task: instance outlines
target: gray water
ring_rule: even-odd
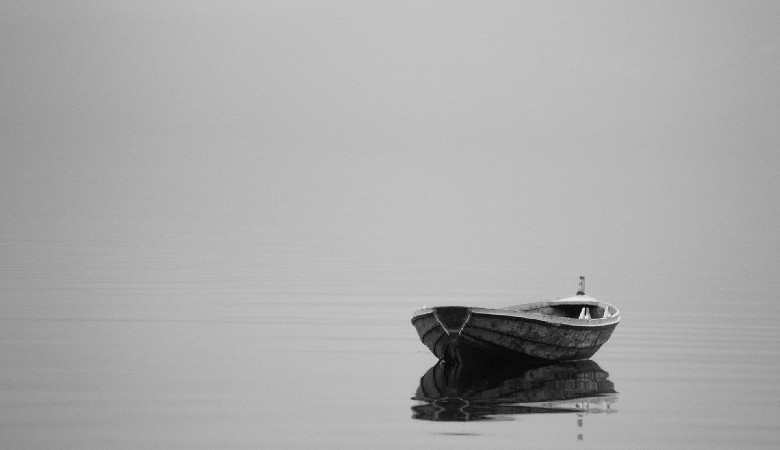
[[[236,1],[120,0],[108,2],[0,2],[0,448],[567,448],[780,448],[780,335],[778,328],[780,277],[780,2],[349,1]],[[587,276],[587,293],[619,307],[622,320],[609,342],[594,357],[595,368],[578,374],[569,367],[472,381],[479,387],[538,380],[537,398],[571,400],[530,405],[421,397],[418,392],[439,369],[409,321],[416,308],[438,305],[506,306],[573,295],[580,275]],[[556,372],[575,376],[560,383],[540,383]],[[568,392],[605,394],[570,399]]]
[[[116,225],[91,230],[64,225],[58,234],[19,229],[7,232],[0,243],[0,324],[0,434],[4,448],[455,448],[504,446],[602,448],[775,448],[780,442],[779,331],[775,324],[780,306],[769,299],[780,287],[776,282],[751,278],[751,271],[723,273],[721,266],[591,267],[587,292],[621,308],[622,321],[611,339],[593,358],[618,393],[582,412],[570,409],[557,414],[491,409],[478,421],[435,421],[414,412],[427,403],[414,399],[421,378],[437,361],[419,341],[409,318],[422,305],[459,304],[498,306],[572,295],[579,274],[565,261],[548,261],[543,254],[525,255],[536,263],[492,265],[456,251],[412,260],[402,252],[376,253],[377,235],[339,242],[318,240],[301,231],[181,226],[177,228],[158,225],[146,227]]]

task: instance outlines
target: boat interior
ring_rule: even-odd
[[[573,319],[597,319],[610,318],[618,314],[617,309],[586,295],[585,294],[585,276],[580,276],[579,288],[575,296],[548,302],[543,302],[520,306],[520,310],[533,313],[537,313],[549,316]]]
[[[516,306],[507,308],[508,309],[533,313],[538,313],[543,315],[573,319],[593,319],[612,318],[617,312],[617,310],[602,303],[591,301],[586,302],[566,301],[555,304],[555,302],[542,302],[534,304]]]
[[[535,312],[546,315],[576,319],[598,319],[611,317],[612,314],[607,309],[597,306],[582,304],[566,304],[564,305],[547,306],[531,310],[531,312]]]

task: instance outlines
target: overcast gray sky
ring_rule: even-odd
[[[64,219],[96,223],[108,218],[222,217],[259,225],[318,228],[328,237],[347,238],[355,234],[388,234],[410,245],[438,240],[441,245],[473,245],[477,251],[493,248],[554,245],[564,255],[567,251],[604,252],[605,257],[633,251],[656,252],[656,258],[732,258],[744,264],[766,265],[777,260],[780,208],[780,1],[692,2],[338,1],[220,2],[137,1],[3,2],[0,8],[0,223],[16,229]]]

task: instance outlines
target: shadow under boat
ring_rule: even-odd
[[[423,375],[414,399],[423,402],[412,407],[414,419],[441,421],[469,421],[494,419],[498,416],[525,414],[570,413],[585,414],[618,412],[611,407],[618,400],[614,384],[608,380],[608,373],[591,359],[547,364],[510,365],[496,361],[492,362],[481,361],[469,363],[440,361]]]

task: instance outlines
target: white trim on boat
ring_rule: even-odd
[[[520,317],[549,323],[571,325],[583,327],[594,327],[612,324],[620,322],[620,314],[618,309],[612,305],[582,294],[577,296],[512,306],[500,308],[463,307],[469,310],[469,319],[472,313],[505,317]],[[562,305],[582,305],[598,307],[609,311],[610,317],[584,319],[561,317],[531,311],[548,306],[554,307]],[[437,307],[430,307],[415,311],[412,318],[432,313]]]

